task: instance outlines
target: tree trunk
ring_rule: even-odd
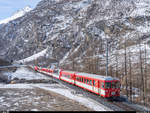
[[[127,74],[127,61],[126,48],[126,36],[125,38],[125,46],[124,44],[125,48],[124,46],[125,52],[124,56],[125,60],[125,78],[126,80],[125,79],[126,83],[126,94],[128,99],[128,87]]]
[[[130,78],[129,83],[130,87],[129,85],[130,89],[130,96],[129,94],[130,98],[129,96],[131,103],[133,101],[132,94],[132,68],[131,57],[130,53],[131,54],[129,49],[129,65],[130,69],[129,70],[129,74]]]

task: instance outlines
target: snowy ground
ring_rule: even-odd
[[[82,105],[77,102],[67,98],[61,95],[51,92],[46,91],[41,89],[30,86],[31,84],[30,85],[24,84],[6,85],[2,84],[4,85],[0,85],[1,86],[0,91],[0,103],[2,103],[0,106],[0,110],[4,111],[8,110],[9,111],[90,111],[93,109],[88,108],[83,105]],[[1,87],[5,86],[4,87],[4,88]]]
[[[75,91],[59,84],[0,84],[0,103],[3,103],[0,105],[0,109],[3,110],[13,110],[17,111],[22,110],[24,111],[29,110],[35,110],[39,111],[43,110],[56,111],[62,110],[77,111],[105,111],[109,110],[109,111],[111,110],[93,100],[85,97],[83,95],[74,93]],[[30,108],[28,104],[32,105],[30,106]],[[55,106],[55,107],[53,106],[54,104]],[[53,101],[52,99],[53,97]]]
[[[52,111],[98,111],[111,111],[111,109],[107,108],[99,103],[95,101],[80,94],[75,93],[76,91],[58,83],[50,83],[52,84],[47,83],[33,84],[34,83],[27,84],[23,83],[15,84],[2,84],[1,82],[0,87],[0,104],[0,110],[10,110],[17,111],[21,110],[26,111]],[[52,79],[50,78],[23,67],[16,69],[16,72],[9,72],[12,77],[12,78],[16,77],[20,79],[22,79],[22,78],[31,80],[34,79]],[[8,72],[4,73],[8,75]]]

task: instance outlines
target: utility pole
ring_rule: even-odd
[[[126,94],[128,99],[128,85],[127,72],[127,57],[126,59],[127,55],[126,56],[127,52],[127,49],[126,51],[127,43],[126,42],[127,40],[125,36],[125,42],[124,47],[125,51],[124,56],[125,62],[124,66],[125,64],[125,75],[126,87]]]
[[[108,39],[106,37],[106,76],[108,76]]]
[[[110,30],[109,27],[105,27],[104,29],[106,41],[106,76],[108,76],[108,34],[110,34]],[[107,35],[107,36],[106,37],[106,35]]]

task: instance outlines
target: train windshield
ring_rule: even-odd
[[[107,89],[111,88],[111,82],[105,82],[105,88]]]
[[[120,88],[120,84],[119,81],[114,81],[116,82],[105,82],[105,89],[109,89],[112,88],[113,89]]]

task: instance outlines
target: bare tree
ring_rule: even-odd
[[[142,98],[144,101],[144,91],[145,93],[144,88],[144,80],[143,67],[142,56],[141,43],[141,39],[139,38],[140,39],[139,42],[140,56],[140,64],[141,78],[141,90]]]
[[[129,50],[129,87],[130,89],[129,96],[131,103],[133,101],[132,94],[132,68],[131,55],[130,48]]]
[[[145,75],[144,79],[145,77],[144,81],[145,85],[144,83],[144,92],[145,90],[144,95],[144,104],[147,105],[147,47],[146,49],[147,44],[145,44],[144,52],[145,58],[144,59],[145,63],[144,61],[145,66],[144,64],[145,68],[144,66],[144,77]]]
[[[116,77],[118,77],[118,55],[117,50],[115,56],[116,64],[115,66],[116,70],[115,68],[116,73],[115,71],[116,74]]]
[[[124,47],[124,61],[125,59],[124,63],[125,67],[124,70],[125,68],[124,72],[125,70],[125,74],[126,88],[126,94],[128,99],[128,85],[127,72],[127,57],[126,53],[127,43],[126,37],[125,36]]]

